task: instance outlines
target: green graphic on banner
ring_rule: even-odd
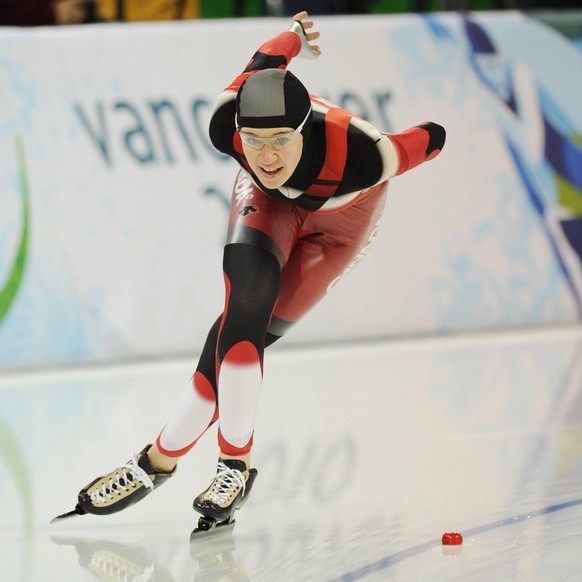
[[[9,430],[0,417],[0,463],[7,465],[3,470],[3,478],[12,477],[14,486],[19,493],[23,515],[22,525],[25,530],[26,541],[21,558],[22,560],[23,575],[22,579],[28,579],[33,564],[32,555],[33,550],[32,545],[34,514],[34,508],[32,486],[32,478],[25,463],[23,451],[17,439]],[[0,483],[1,488],[5,489],[6,485]]]
[[[28,251],[30,218],[29,197],[28,181],[23,148],[20,137],[15,137],[15,146],[17,158],[23,211],[22,216],[21,236],[17,252],[6,282],[0,290],[0,325],[8,312],[17,294],[23,278]]]

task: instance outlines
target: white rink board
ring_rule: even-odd
[[[265,20],[114,25],[26,30],[0,29],[0,276],[0,367],[15,367],[95,362],[196,353],[223,303],[221,256],[229,197],[236,169],[233,161],[221,159],[210,145],[206,132],[213,101],[263,41],[286,28],[286,20]],[[439,158],[393,181],[380,233],[367,257],[285,341],[292,344],[371,339],[485,329],[580,322],[582,299],[581,263],[561,231],[558,218],[565,214],[556,194],[556,170],[544,157],[542,119],[556,117],[564,137],[582,133],[579,97],[582,92],[582,56],[574,45],[520,14],[473,16],[498,49],[495,54],[475,54],[460,15],[340,18],[317,18],[324,55],[316,61],[295,60],[291,67],[313,92],[347,107],[389,133],[400,131],[429,118],[446,126],[448,145]],[[533,202],[526,183],[537,187],[543,210]],[[508,92],[516,96],[517,114],[504,100]],[[542,45],[549,58],[541,58],[534,49]],[[14,269],[20,248],[22,269]]]

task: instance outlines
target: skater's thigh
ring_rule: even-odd
[[[321,215],[311,215],[305,221],[302,227],[302,234],[295,245],[282,272],[281,288],[272,323],[268,331],[278,336],[283,335],[288,327],[299,319],[315,305],[365,256],[377,233],[386,198],[387,184],[381,184],[373,196],[337,214]]]
[[[299,235],[301,225],[307,215],[306,211],[298,209],[291,204],[270,197],[256,187],[246,172],[241,170],[237,176],[232,195],[226,244],[249,244],[261,247],[272,253],[277,259],[281,268],[286,264]]]

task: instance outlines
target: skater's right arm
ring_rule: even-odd
[[[261,45],[248,63],[242,74],[238,75],[226,89],[236,93],[246,78],[258,71],[273,68],[285,69],[293,58],[299,55],[306,58],[317,58],[321,53],[319,46],[310,43],[321,35],[318,31],[308,32],[313,26],[313,22],[306,20],[308,13],[304,11],[295,15],[293,19],[293,23],[289,31],[283,32]]]
[[[235,123],[235,105],[234,101],[238,90],[246,78],[259,71],[271,68],[286,69],[292,58],[299,55],[308,58],[317,58],[321,53],[318,46],[311,43],[321,35],[316,31],[311,31],[314,23],[308,20],[308,13],[304,11],[295,15],[290,30],[282,33],[262,44],[250,60],[242,73],[236,77],[233,81],[217,99],[210,125],[209,132],[212,143],[219,151],[229,154],[234,152],[232,137],[236,130]]]

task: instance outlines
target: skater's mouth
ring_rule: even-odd
[[[283,167],[281,166],[273,168],[266,168],[262,166],[259,166],[259,170],[260,169],[262,174],[268,178],[274,178],[279,176],[282,172],[283,171]]]

